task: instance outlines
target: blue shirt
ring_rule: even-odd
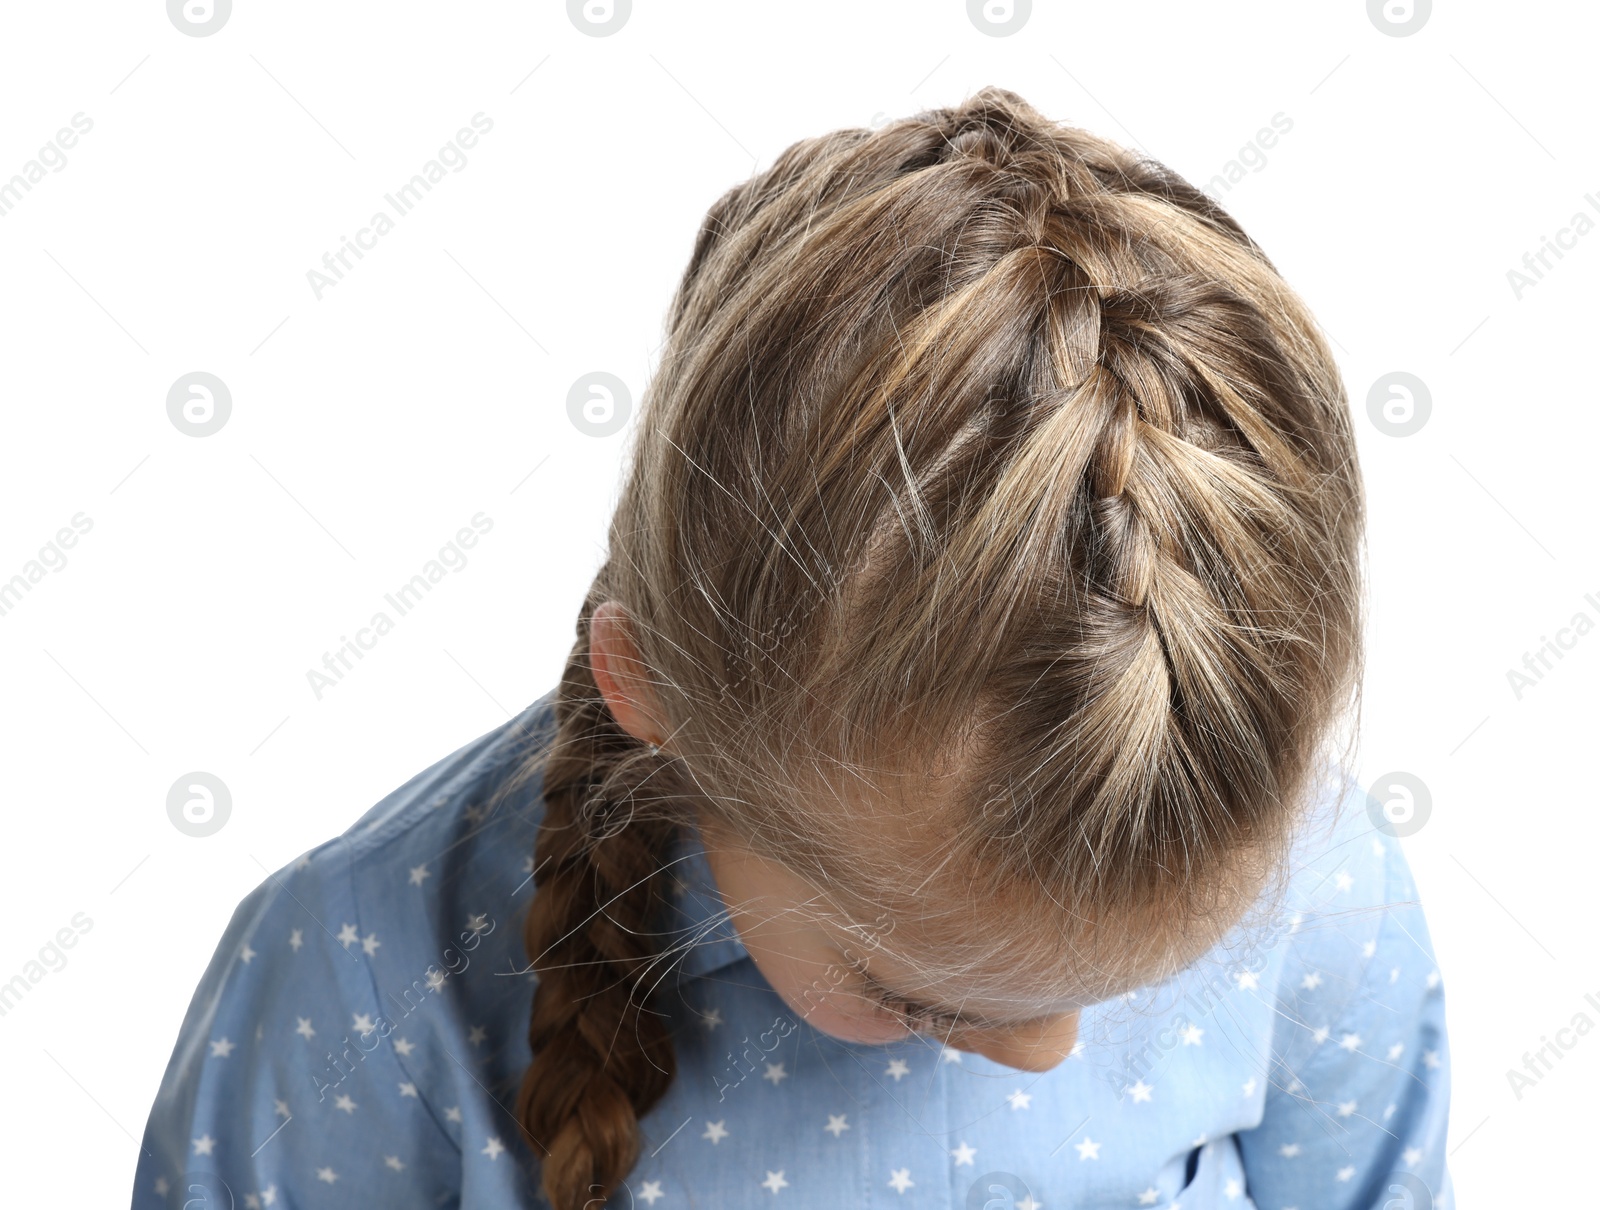
[[[1174,980],[1084,1010],[1077,1049],[1050,1072],[1027,1073],[917,1037],[883,1047],[842,1043],[798,1020],[765,981],[727,921],[710,869],[692,829],[668,857],[676,869],[675,924],[697,938],[659,998],[673,1026],[679,1072],[667,1095],[642,1120],[640,1161],[606,1207],[954,1210],[1083,1210],[1088,1207],[1348,1208],[1449,1206],[1445,1150],[1449,1074],[1441,980],[1398,842],[1374,827],[1364,793],[1340,773],[1326,781],[1319,820],[1305,831],[1281,912],[1242,928]],[[516,742],[548,743],[554,693],[401,785],[349,828],[271,876],[240,903],[192,1000],[149,1119],[135,1181],[133,1210],[221,1207],[506,1208],[540,1205],[537,1161],[522,1144],[510,1106],[530,1054],[526,1037],[533,982],[520,939],[542,806],[537,781],[491,812],[487,793],[516,766]]]

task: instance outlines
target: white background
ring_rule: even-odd
[[[0,445],[0,579],[10,578],[79,511],[94,527],[0,623],[0,724],[9,789],[0,902],[0,983],[81,911],[94,927],[0,1022],[6,1204],[52,1204],[70,1168],[80,1205],[126,1205],[136,1144],[191,993],[236,902],[271,870],[345,827],[386,791],[552,687],[600,549],[629,434],[590,438],[566,418],[567,387],[592,370],[647,383],[667,302],[707,205],[798,138],[955,102],[988,82],[1013,88],[1047,113],[1139,147],[1204,185],[1278,112],[1293,122],[1264,163],[1222,196],[1333,336],[1353,401],[1370,501],[1371,631],[1361,773],[1414,772],[1433,792],[1433,816],[1408,845],[1444,972],[1455,1065],[1451,1157],[1462,1206],[1579,1203],[1593,1180],[1573,1175],[1593,1139],[1600,1036],[1590,1035],[1518,1100],[1504,1073],[1600,994],[1595,951],[1594,632],[1518,700],[1506,672],[1581,610],[1600,623],[1592,357],[1600,232],[1588,234],[1519,300],[1506,273],[1599,197],[1590,7],[1446,3],[1411,37],[1379,33],[1361,2],[1044,4],[1010,37],[981,34],[959,2],[639,3],[619,34],[585,37],[557,3],[340,4],[242,0],[216,35],[179,34],[158,1],[6,5],[0,36],[0,180],[17,171],[79,111],[94,127],[0,222],[4,437]],[[469,559],[319,701],[305,675],[479,510],[495,522]],[[479,111],[495,123],[468,158],[319,302],[305,276]],[[168,786],[192,769],[219,775],[234,795],[229,824],[206,840],[180,834],[165,814]],[[165,412],[168,386],[191,369],[218,374],[233,393],[229,423],[203,440],[180,433]],[[1395,439],[1366,419],[1367,388],[1392,369],[1424,379],[1434,407],[1420,433]]]

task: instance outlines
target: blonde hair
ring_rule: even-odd
[[[960,105],[799,141],[711,206],[669,311],[663,356],[644,397],[627,478],[557,693],[555,740],[520,776],[541,775],[545,806],[525,942],[538,976],[518,1111],[556,1210],[574,1210],[613,1191],[638,1158],[638,1122],[674,1079],[672,1038],[649,996],[673,954],[662,947],[663,855],[694,811],[821,886],[863,888],[886,856],[861,850],[846,786],[891,770],[958,768],[941,839],[984,886],[1027,884],[1080,920],[1147,918],[1154,905],[1203,912],[1248,853],[1280,854],[1336,724],[1359,698],[1363,500],[1347,399],[1331,354],[1308,309],[1218,203],[1167,169],[1088,132],[1047,120],[1013,92],[988,86]],[[634,740],[610,716],[588,665],[590,615],[609,597],[622,602],[671,734],[669,756]]]

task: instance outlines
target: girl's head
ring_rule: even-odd
[[[912,1010],[912,1026],[1018,1066],[1047,1067],[1071,1044],[1075,1009],[1166,975],[1208,949],[1256,899],[1279,862],[1333,732],[1359,687],[1362,496],[1346,399],[1333,359],[1310,314],[1260,250],[1213,200],[1164,168],[1086,132],[1048,121],[1013,92],[986,87],[963,105],[801,141],[711,207],[671,307],[660,365],[645,395],[626,482],[558,694],[556,739],[540,762],[546,806],[526,945],[539,973],[519,1113],[544,1162],[544,1189],[561,1210],[613,1189],[637,1158],[637,1122],[674,1078],[671,1040],[649,998],[675,951],[660,935],[664,857],[678,828],[697,822],[742,937],[774,989],[813,1026],[854,1042],[904,1037],[903,1010],[872,1003],[885,990],[954,1018]]]

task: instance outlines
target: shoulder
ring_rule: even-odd
[[[1448,1118],[1449,1062],[1443,987],[1421,902],[1396,829],[1367,791],[1343,772],[1300,836],[1279,942],[1283,954],[1275,990],[1275,1016],[1264,1118],[1240,1143],[1258,1200],[1292,1196],[1310,1180],[1328,1191],[1330,1207],[1366,1206],[1381,1193],[1386,1175],[1419,1180],[1435,1191],[1446,1187],[1444,1141]]]
[[[321,1189],[337,1179],[348,1192],[408,1167],[421,1183],[459,1163],[463,1129],[479,1127],[435,1053],[485,1054],[482,1003],[526,1001],[524,979],[491,979],[492,969],[517,955],[515,916],[525,904],[542,802],[536,762],[554,733],[553,691],[507,722],[430,765],[379,801],[346,830],[266,878],[239,903],[192,999],[149,1119],[134,1204],[199,1168],[244,1191]]]
[[[1291,857],[1282,936],[1287,945],[1279,992],[1280,1000],[1306,1010],[1318,1005],[1322,1014],[1346,1019],[1361,1005],[1392,998],[1373,991],[1392,987],[1431,991],[1439,982],[1421,904],[1400,837],[1369,792],[1343,766],[1333,768],[1297,839]]]

